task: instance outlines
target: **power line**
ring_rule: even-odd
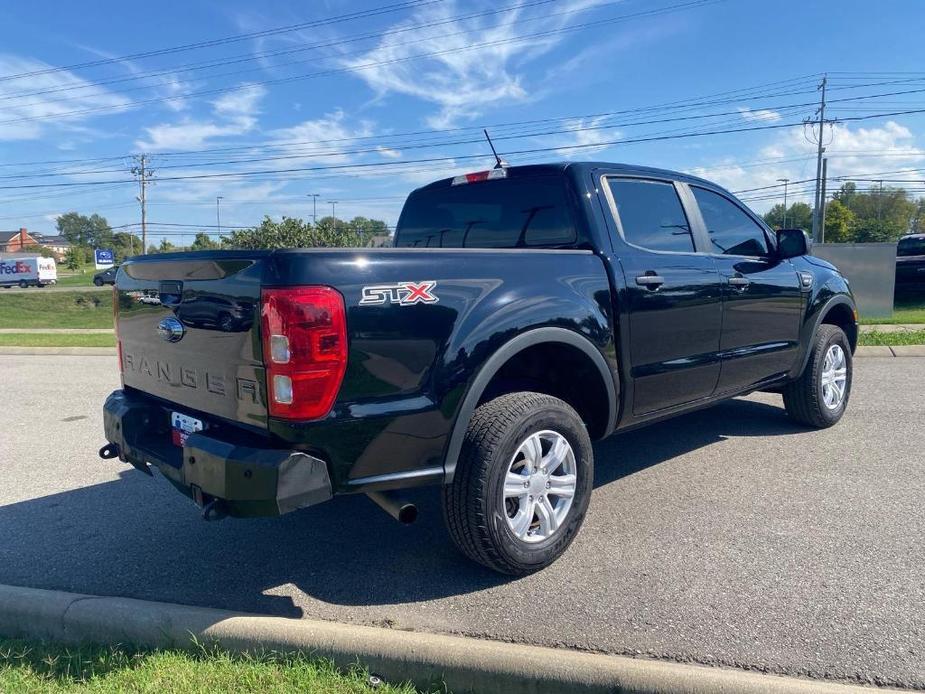
[[[80,63],[19,73],[0,77],[0,82],[20,79],[64,71],[70,71],[135,60],[139,59],[188,51],[292,32],[357,19],[361,19],[442,2],[445,0],[408,0],[396,4],[349,13],[319,20],[315,20],[276,28],[176,46]]]
[[[719,3],[727,0],[692,0],[687,2],[655,9],[642,11],[550,30],[425,53],[346,67],[334,68],[301,75],[258,81],[232,87],[207,89],[183,95],[183,98],[206,96],[239,91],[252,88],[256,85],[262,86],[288,83],[308,79],[377,68],[389,65],[399,64],[424,58],[435,57],[548,37],[616,23],[646,16],[652,16]],[[7,124],[29,122],[51,118],[66,118],[71,116],[110,111],[123,111],[133,107],[173,100],[178,97],[174,95],[126,102],[115,106],[103,106],[3,120],[0,124]]]
[[[344,44],[396,35],[502,13],[516,11],[556,2],[558,0],[533,0],[528,2],[480,11],[388,30],[338,38],[324,42],[273,51],[242,54],[225,58],[186,64],[139,74],[41,90],[16,93],[0,97],[0,101],[23,98],[31,96],[80,90],[192,71],[242,63],[332,47],[338,47]],[[575,9],[567,11],[525,18],[509,24],[519,24],[574,13]],[[213,78],[228,75],[236,75],[264,69],[260,67],[209,76]],[[302,60],[273,65],[277,68],[306,63]],[[614,0],[600,5],[595,5],[595,9],[609,5],[620,4],[623,0]],[[151,88],[152,84],[117,92],[122,94],[139,89]],[[463,34],[468,32],[455,32],[437,38],[446,38]],[[53,101],[59,103],[74,99]],[[422,41],[433,39],[429,36]],[[179,80],[183,83],[189,80]]]

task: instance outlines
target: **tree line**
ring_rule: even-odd
[[[825,207],[825,242],[833,243],[854,242],[894,242],[907,233],[925,233],[925,198],[912,199],[906,190],[892,187],[862,192],[857,190],[856,184],[849,182],[842,185]],[[796,202],[785,209],[783,204],[776,204],[763,218],[773,228],[801,228],[807,230],[812,229],[813,207],[803,202]]]
[[[313,224],[298,218],[285,217],[278,222],[266,216],[257,227],[232,230],[216,239],[205,232],[196,233],[190,245],[177,245],[164,237],[158,245],[148,245],[147,253],[157,253],[219,249],[257,249],[327,247],[368,247],[377,239],[389,235],[389,229],[384,221],[358,216],[348,221],[325,216]],[[64,259],[65,266],[74,269],[94,261],[93,252],[96,248],[113,249],[117,264],[129,257],[142,254],[143,245],[141,237],[134,233],[113,231],[106,218],[96,214],[86,216],[73,211],[56,217],[57,232],[71,245]]]

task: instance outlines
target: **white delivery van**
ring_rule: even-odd
[[[57,271],[55,259],[38,256],[26,257],[0,258],[0,286],[7,288],[17,286],[24,288],[30,286],[43,287],[57,282]]]

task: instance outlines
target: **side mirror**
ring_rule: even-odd
[[[811,247],[811,243],[808,236],[804,230],[800,229],[777,229],[777,236],[779,255],[780,259],[786,259],[809,254]]]

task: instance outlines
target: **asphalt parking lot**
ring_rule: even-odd
[[[849,413],[836,428],[810,432],[789,422],[776,395],[758,394],[596,444],[596,488],[584,529],[564,559],[538,575],[512,581],[464,561],[450,546],[432,489],[416,492],[422,518],[415,526],[401,527],[363,497],[344,498],[282,518],[204,524],[194,506],[160,478],[151,479],[117,462],[99,460],[102,400],[119,383],[114,357],[0,355],[4,399],[0,427],[0,583],[203,605],[293,617],[309,617],[741,667],[780,673],[925,688],[925,454],[925,359],[859,359]]]

